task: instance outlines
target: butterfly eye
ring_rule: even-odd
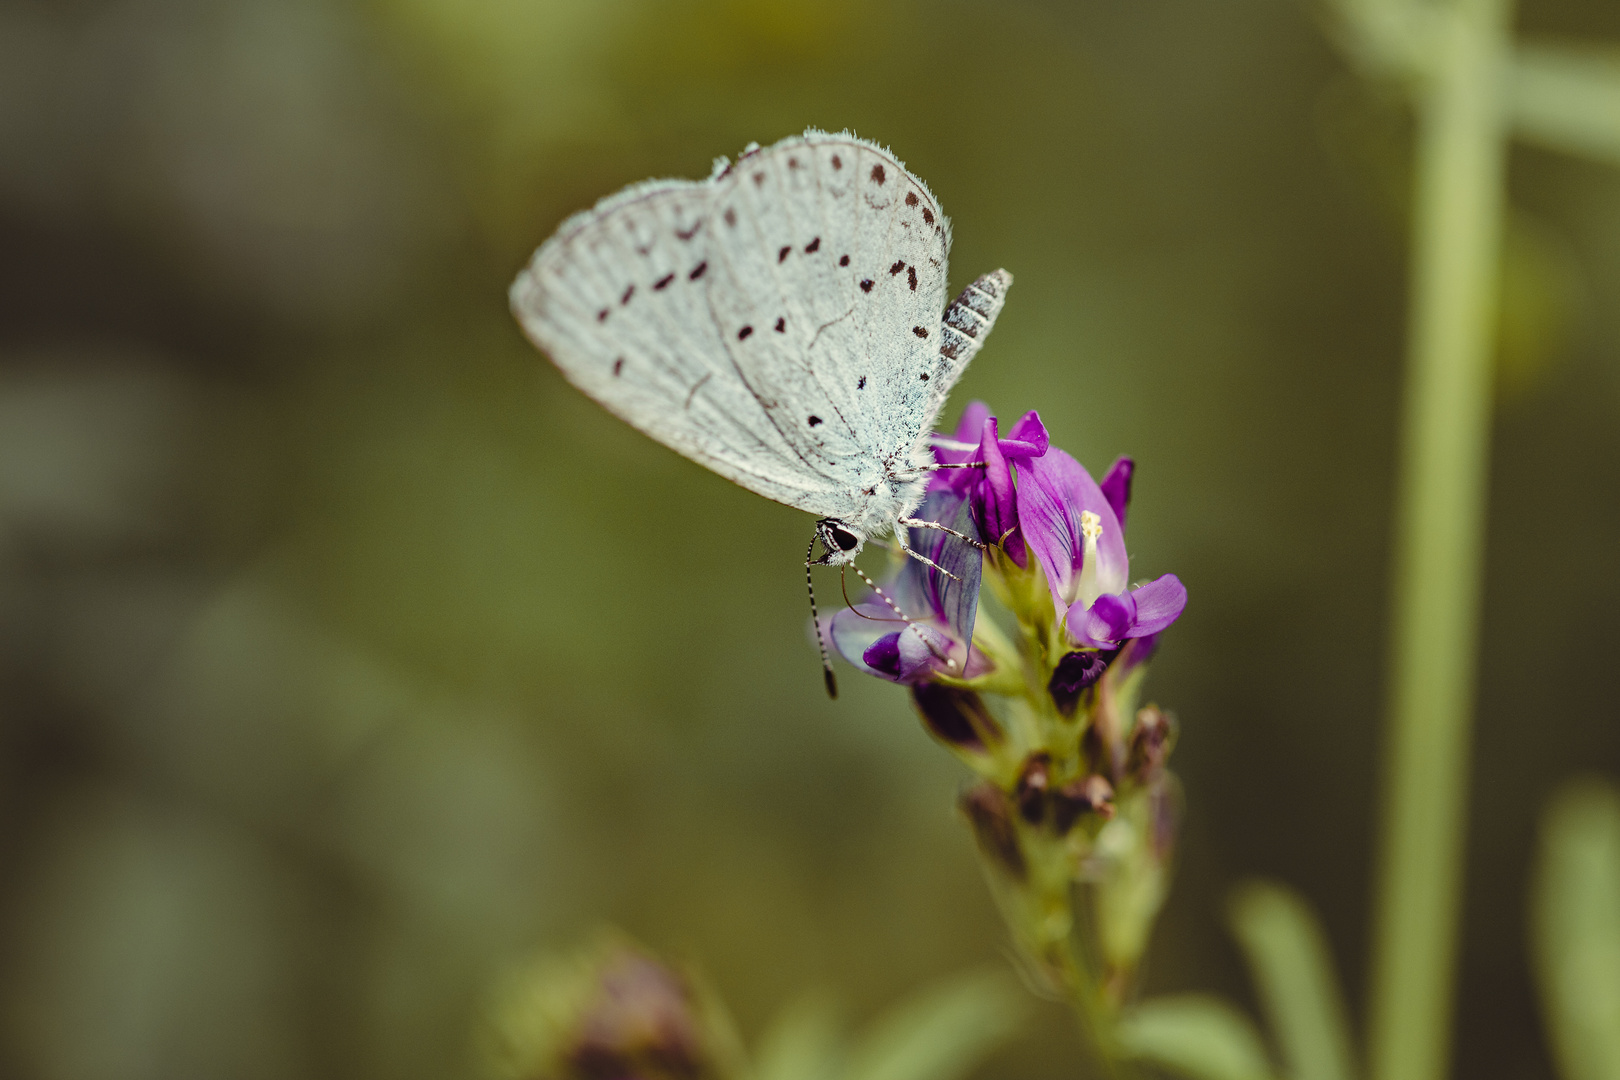
[[[859,543],[859,537],[844,528],[834,527],[832,531],[833,540],[840,550],[847,552],[853,550]]]

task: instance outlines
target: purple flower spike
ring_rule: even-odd
[[[1150,637],[1164,630],[1180,616],[1187,602],[1186,589],[1175,575],[1168,574],[1124,594],[1106,594],[1097,598],[1088,608],[1077,600],[1068,610],[1068,625],[1071,637],[1083,644],[1099,648],[1112,648],[1129,639]]]
[[[1121,525],[1110,501],[1085,469],[1070,454],[1054,449],[1029,460],[1021,467],[1016,501],[1022,535],[1045,573],[1058,610],[1066,610],[1078,601],[1083,601],[1082,612],[1101,595],[1122,592],[1127,584],[1128,562]]]
[[[883,601],[873,595],[831,617],[829,639],[843,658],[868,673],[894,682],[917,684],[940,674],[970,679],[991,669],[982,653],[970,649],[982,571],[982,559],[977,548],[939,530],[909,529],[908,545],[960,579],[955,580],[912,558],[884,589],[911,621],[908,625]],[[936,521],[972,537],[976,531],[966,500],[947,491],[930,492],[917,514],[920,519]]]

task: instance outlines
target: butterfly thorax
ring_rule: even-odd
[[[817,534],[825,551],[817,563],[830,566],[849,565],[859,555],[866,541],[895,532],[899,520],[915,513],[926,492],[928,474],[914,463],[901,469],[886,473],[861,489],[862,494],[851,511],[840,517],[822,518],[817,524]]]

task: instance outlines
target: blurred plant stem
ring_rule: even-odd
[[[1413,84],[1417,137],[1409,357],[1395,560],[1386,784],[1369,1015],[1369,1075],[1376,1080],[1433,1080],[1446,1074],[1464,837],[1488,463],[1491,352],[1504,189],[1505,136],[1501,89],[1508,56],[1508,0],[1454,0],[1428,25],[1425,71]]]

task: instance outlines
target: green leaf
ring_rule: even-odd
[[[836,1004],[830,994],[812,993],[799,998],[782,1011],[771,1023],[759,1044],[754,1080],[834,1080],[842,1068],[846,1052]]]
[[[1620,165],[1620,52],[1550,44],[1519,46],[1515,51],[1511,72],[1509,97],[1511,116],[1517,135],[1527,140],[1553,149]]]
[[[1532,946],[1547,1028],[1559,1071],[1564,1080],[1620,1080],[1620,795],[1607,782],[1585,781],[1566,787],[1554,798],[1543,819],[1541,848],[1533,884],[1531,923]]]
[[[962,976],[911,998],[880,1018],[855,1048],[845,1080],[959,1080],[993,1049],[1016,1032],[1027,1011],[1027,997],[1003,972],[981,972]]]
[[[1349,1028],[1327,940],[1306,902],[1293,892],[1277,884],[1254,882],[1235,890],[1228,910],[1231,927],[1246,955],[1268,1025],[1274,1037],[1285,1074],[1295,1080],[1352,1080],[1354,1069]]]
[[[1191,994],[1152,999],[1143,1003],[1122,1018],[1115,1032],[1123,1048],[1132,1056],[1194,1080],[1270,1080],[1273,1074],[1260,1038],[1248,1016],[1224,1000],[1210,995]]]

